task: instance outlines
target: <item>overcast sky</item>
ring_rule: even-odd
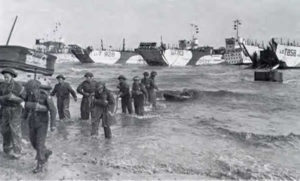
[[[10,44],[32,47],[36,38],[46,38],[47,33],[49,38],[56,38],[62,35],[66,43],[75,43],[84,46],[91,45],[95,47],[99,47],[101,38],[104,42],[104,46],[112,45],[115,49],[121,47],[123,37],[126,38],[127,47],[134,48],[142,41],[160,41],[161,34],[165,43],[175,44],[180,39],[191,39],[191,29],[190,24],[193,23],[199,25],[199,32],[198,36],[200,45],[225,46],[224,38],[234,36],[233,25],[233,20],[238,18],[243,22],[240,31],[241,36],[254,39],[267,41],[272,37],[281,37],[300,40],[300,0],[0,0],[0,40],[1,44],[5,44],[15,16],[19,16]],[[53,34],[57,22],[62,23],[57,32]]]

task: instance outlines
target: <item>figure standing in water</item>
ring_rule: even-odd
[[[46,140],[49,122],[49,111],[50,113],[50,130],[53,131],[55,130],[56,111],[54,103],[51,97],[48,92],[40,88],[41,84],[38,80],[31,80],[26,83],[25,112],[25,119],[27,119],[29,124],[29,135],[30,141],[33,147],[36,151],[36,155],[37,165],[33,172],[34,173],[38,173],[43,171],[44,165],[48,160],[48,159],[52,153],[52,151],[46,148],[45,144]]]
[[[126,77],[122,75],[121,74],[118,78],[119,82],[119,85],[116,87],[119,88],[119,97],[121,97],[121,100],[122,112],[125,113],[128,111],[129,114],[132,114],[132,101],[130,93],[130,89],[129,86],[126,81]]]
[[[135,76],[133,79],[134,83],[132,85],[132,97],[134,101],[135,114],[136,113],[138,115],[144,115],[144,107],[145,99],[147,99],[147,91],[142,83],[140,83],[140,80],[138,76]]]
[[[86,80],[85,80],[77,87],[77,91],[78,93],[83,95],[83,98],[82,98],[80,110],[81,110],[81,119],[84,120],[88,120],[90,116],[91,108],[91,104],[93,99],[96,86],[97,81],[93,80],[93,75],[91,72],[87,72],[84,76]]]
[[[109,119],[110,115],[107,114],[112,114],[114,110],[115,104],[114,98],[111,92],[106,88],[104,83],[100,82],[98,82],[96,86],[95,96],[93,101],[92,112],[92,128],[91,135],[93,136],[97,136],[98,134],[99,126],[101,118],[102,120],[102,126],[104,130],[104,134],[107,139],[111,138],[112,136],[110,127],[111,125],[111,120]]]
[[[149,86],[148,90],[149,96],[148,94],[149,98],[149,102],[153,105],[152,106],[155,110],[156,106],[156,90],[158,90],[158,87],[155,82],[155,77],[157,76],[157,72],[156,71],[152,71],[150,75],[149,82]]]
[[[148,91],[150,87],[149,73],[148,72],[144,72],[143,74],[144,76],[141,81],[141,82],[144,86],[147,92],[147,95],[149,95],[149,92]],[[149,98],[148,96],[145,100],[145,103],[148,103],[149,102]]]
[[[70,101],[70,94],[72,95],[75,101],[77,101],[77,96],[75,92],[72,88],[68,82],[65,82],[65,77],[61,74],[56,77],[57,81],[58,79],[58,84],[56,84],[52,92],[51,91],[51,96],[52,96],[56,95],[57,99],[57,107],[60,121],[61,120],[66,119],[70,119],[71,117],[69,109]]]
[[[0,84],[0,102],[1,106],[0,113],[0,127],[1,133],[3,137],[3,152],[12,158],[16,159],[20,158],[21,154],[21,120],[22,108],[21,104],[25,96],[25,91],[23,86],[15,81],[14,82],[14,78],[17,77],[17,73],[12,69],[4,69],[0,72],[4,75],[4,82]]]

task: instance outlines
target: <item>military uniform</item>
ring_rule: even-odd
[[[21,101],[19,100],[17,101],[9,98],[8,94],[12,94],[20,98],[24,98],[25,94],[25,90],[24,90],[23,86],[11,79],[12,80],[8,83],[4,82],[0,84],[0,98],[1,96],[0,102],[1,106],[0,113],[0,120],[1,126],[0,124],[1,133],[3,137],[3,151],[8,154],[14,154],[19,155],[21,152],[21,118],[22,110]]]
[[[129,85],[125,82],[120,82],[118,86],[119,90],[120,90],[119,93],[120,91],[121,102],[122,112],[125,113],[128,111],[129,114],[132,114],[132,100],[131,98]]]
[[[95,90],[96,84],[97,82],[93,80],[89,81],[85,80],[78,86],[77,91],[78,93],[83,95],[82,101],[81,104],[81,118],[84,120],[90,119],[89,118],[91,110],[91,105]]]
[[[147,99],[147,91],[142,83],[136,82],[134,82],[132,86],[132,97],[134,101],[135,114],[136,113],[138,115],[144,115],[144,100]]]
[[[149,86],[148,90],[149,102],[151,103],[154,108],[156,108],[156,90],[158,90],[158,88],[155,82],[155,78],[151,76],[149,79]]]
[[[37,172],[41,171],[43,164],[47,162],[48,158],[53,152],[46,148],[45,144],[46,140],[49,121],[49,117],[48,113],[50,112],[50,126],[52,129],[55,125],[56,114],[56,110],[53,101],[48,93],[44,90],[39,89],[40,84],[37,80],[32,80],[27,83],[26,87],[25,110],[25,117],[28,121],[29,125],[29,135],[30,141],[33,147],[36,151],[37,168],[33,171]]]
[[[77,96],[75,92],[72,88],[69,83],[65,82],[61,83],[56,84],[52,92],[51,91],[51,96],[52,96],[56,95],[57,99],[57,107],[60,120],[61,119],[66,119],[64,118],[70,119],[71,115],[70,114],[69,108],[70,100],[70,94],[72,95],[75,100],[77,100]]]
[[[145,77],[141,79],[141,84],[143,84],[145,89],[146,89],[147,93],[147,95],[149,95],[150,84],[150,80],[148,76],[144,76]],[[145,103],[150,102],[149,100],[149,96],[146,97],[148,98],[145,98]],[[146,72],[143,74],[145,75]],[[148,74],[146,74],[146,75],[150,75]]]
[[[110,127],[111,123],[108,117],[109,117],[108,114],[113,113],[114,107],[115,107],[115,103],[114,98],[111,92],[104,87],[103,92],[99,93],[98,91],[95,91],[95,96],[93,101],[92,112],[91,117],[92,115],[92,128],[91,135],[98,135],[98,131],[101,118],[102,120],[102,126],[104,129],[105,138],[111,138],[111,131]]]

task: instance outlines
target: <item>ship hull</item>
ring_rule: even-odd
[[[56,57],[52,55],[48,54],[41,53],[37,51],[20,46],[0,46],[0,69],[11,68],[15,69],[18,74],[17,81],[25,82],[31,79],[35,78],[41,82],[44,87],[51,87],[50,84],[49,76],[53,75]]]
[[[129,51],[109,51],[105,50],[101,51],[97,50],[89,52],[87,50],[81,49],[75,49],[71,51],[78,60],[82,63],[98,63],[110,65],[117,64],[146,64],[143,60],[142,56],[141,56],[135,52]]]
[[[276,49],[276,55],[280,63],[280,68],[300,68],[300,47],[293,46],[279,45],[278,45]]]
[[[196,62],[197,67],[199,65],[213,65],[220,64],[225,62],[225,60],[224,60],[222,55],[206,55],[202,57]]]
[[[231,50],[227,50],[225,54],[224,55],[224,59],[227,64],[234,65],[248,65],[252,63],[251,59],[244,54],[241,48],[236,48],[238,49]]]
[[[143,61],[143,57],[135,52],[131,51],[120,51],[121,55],[120,59],[115,63],[118,64],[146,64],[144,60]]]
[[[147,64],[151,66],[168,66],[168,65],[165,61],[163,57],[163,53],[162,50],[154,49],[136,49],[136,52],[141,55]]]
[[[19,46],[0,46],[0,65],[2,68],[7,67],[18,69],[29,72],[34,72],[46,75],[52,75],[54,72],[54,68],[56,57],[52,55],[48,54],[41,53],[34,50]]]
[[[210,55],[211,50],[210,49],[206,49],[202,50],[202,49],[189,50],[169,49],[163,51],[159,49],[137,49],[136,51],[140,54],[141,54],[143,58],[147,63],[148,65],[153,66],[179,66],[177,67],[183,66],[187,66],[189,65],[194,66],[201,58],[205,56]]]
[[[188,63],[187,65],[189,65],[193,66],[197,65],[197,62],[200,66],[201,61],[202,63],[204,59],[202,58],[210,58],[208,57],[213,55],[211,55],[212,49],[210,48],[204,48],[206,49],[201,49],[191,50],[192,52],[192,57]]]
[[[94,63],[98,63],[111,65],[116,63],[120,58],[121,56],[120,52],[114,51],[109,51],[105,50],[101,51],[97,50],[93,50],[95,51],[92,51],[89,55],[91,59],[92,59]]]
[[[56,63],[60,63],[73,62],[78,62],[79,60],[71,53],[49,53],[57,57],[56,62]]]

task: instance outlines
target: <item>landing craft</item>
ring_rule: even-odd
[[[87,47],[87,49],[84,49],[79,47],[77,48],[72,50],[72,53],[78,58],[81,63],[98,63],[110,65],[117,64],[145,64],[145,63],[142,57],[137,53],[133,51],[127,50],[125,48],[125,40],[123,40],[123,49],[121,50],[113,50],[112,48],[106,49],[103,48],[103,44],[101,40],[101,49],[95,49],[95,50],[91,47]]]
[[[35,50],[20,46],[11,46],[5,45],[7,46],[0,46],[0,68],[11,68],[15,69],[19,76],[15,79],[21,82],[26,82],[31,79],[35,79],[40,81],[45,88],[51,88],[50,83],[49,76],[53,75],[54,71],[54,66],[56,58],[55,56],[48,54],[41,53],[36,51]]]
[[[269,43],[269,46],[265,49],[260,51],[260,55],[256,60],[253,56],[249,56],[251,59],[253,63],[253,68],[274,68],[274,67],[286,69],[289,68],[300,68],[300,47],[295,44],[297,43],[281,43],[283,42],[278,43],[279,41],[273,38]],[[248,49],[245,45],[243,50],[248,51]]]
[[[62,36],[61,29],[62,24],[59,22],[55,22],[55,27],[42,38],[38,39],[36,39],[34,47],[34,49],[40,52],[49,54],[53,55],[57,57],[56,62],[56,63],[71,62],[78,62],[78,59],[73,55],[71,51],[74,47],[75,46],[76,47],[77,45],[66,45]]]
[[[141,42],[139,46],[135,51],[139,53],[147,63],[148,65],[153,66],[180,66],[197,65],[218,64],[223,62],[223,58],[222,54],[218,54],[219,52],[208,46],[200,47],[198,45],[198,40],[195,38],[193,38],[192,41],[182,40],[179,41],[179,47],[175,47],[169,48],[163,43],[159,46],[154,42]]]
[[[71,50],[75,48],[74,46],[78,46],[76,45],[67,45],[62,41],[50,41],[52,40],[45,41],[40,39],[36,39],[35,50],[39,51],[40,52],[49,54],[53,55],[57,57],[56,63],[71,62],[78,62],[78,59],[72,54]]]
[[[259,57],[259,53],[263,49],[255,45],[247,44],[246,42],[239,42],[239,40],[235,38],[227,38],[226,40],[225,38],[226,48],[226,52],[224,55],[225,62],[231,65],[248,65],[252,63],[251,58],[247,55],[253,55],[256,51],[256,53]],[[242,43],[245,48],[247,49],[248,53],[248,54],[243,51],[243,47],[240,46],[241,43]]]
[[[49,76],[53,75],[54,71],[54,66],[56,57],[52,55],[39,52],[38,51],[21,46],[14,46],[8,45],[15,24],[17,19],[16,17],[7,42],[6,45],[0,46],[0,69],[7,68],[11,68],[15,69],[18,74],[17,81],[24,83],[31,79],[35,79],[40,81],[42,83],[42,87],[46,89],[51,89],[50,81]]]

